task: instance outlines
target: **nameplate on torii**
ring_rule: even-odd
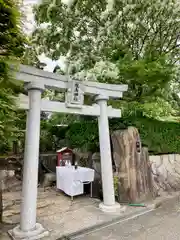
[[[71,108],[82,108],[82,107],[84,103],[84,92],[83,83],[81,82],[77,79],[73,77],[69,77],[69,79],[67,85],[67,92],[65,94],[65,101],[66,107]]]

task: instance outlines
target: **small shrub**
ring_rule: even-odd
[[[117,199],[119,195],[118,194],[118,188],[119,180],[118,176],[114,176],[114,188],[115,196]]]

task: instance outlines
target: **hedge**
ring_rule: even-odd
[[[125,129],[129,126],[135,126],[139,131],[141,139],[143,145],[148,147],[150,153],[155,154],[180,153],[180,123],[159,121],[155,119],[151,119],[146,117],[140,116],[133,116],[129,117],[120,119],[110,120],[110,132],[119,129]],[[70,125],[67,130],[66,135],[66,139],[68,139],[69,145],[72,147],[76,147],[80,148],[85,147],[89,150],[93,151],[98,150],[99,145],[98,138],[98,125],[97,120],[89,120],[91,121],[85,120],[87,121],[81,121]]]
[[[180,123],[175,122],[171,122],[159,121],[158,120],[145,117],[132,117],[130,118],[122,119],[123,124],[127,126],[136,126],[139,131],[141,139],[143,145],[148,147],[150,153],[157,154],[178,153],[180,153]],[[118,128],[117,124],[112,124],[112,128],[117,129]]]

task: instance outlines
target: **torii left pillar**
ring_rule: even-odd
[[[38,83],[30,82],[27,87],[29,99],[29,109],[27,117],[25,148],[24,163],[23,174],[22,197],[21,206],[20,221],[20,225],[19,225],[9,232],[12,237],[19,240],[22,239],[39,239],[43,237],[48,236],[48,232],[43,228],[41,224],[36,223],[36,212],[37,200],[38,176],[39,154],[40,125],[41,101],[41,95],[44,88],[44,84]]]

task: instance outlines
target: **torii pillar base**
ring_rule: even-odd
[[[8,232],[9,236],[14,240],[34,240],[41,239],[45,237],[48,237],[49,236],[49,232],[43,228],[41,224],[37,223],[36,222],[36,226],[35,229],[34,229],[30,231],[26,231],[26,232],[21,230],[19,225],[13,229]]]
[[[104,203],[100,203],[99,205],[99,209],[103,211],[104,212],[111,213],[115,212],[113,213],[120,211],[122,207],[121,206],[119,203],[116,203],[112,205],[105,205]]]

